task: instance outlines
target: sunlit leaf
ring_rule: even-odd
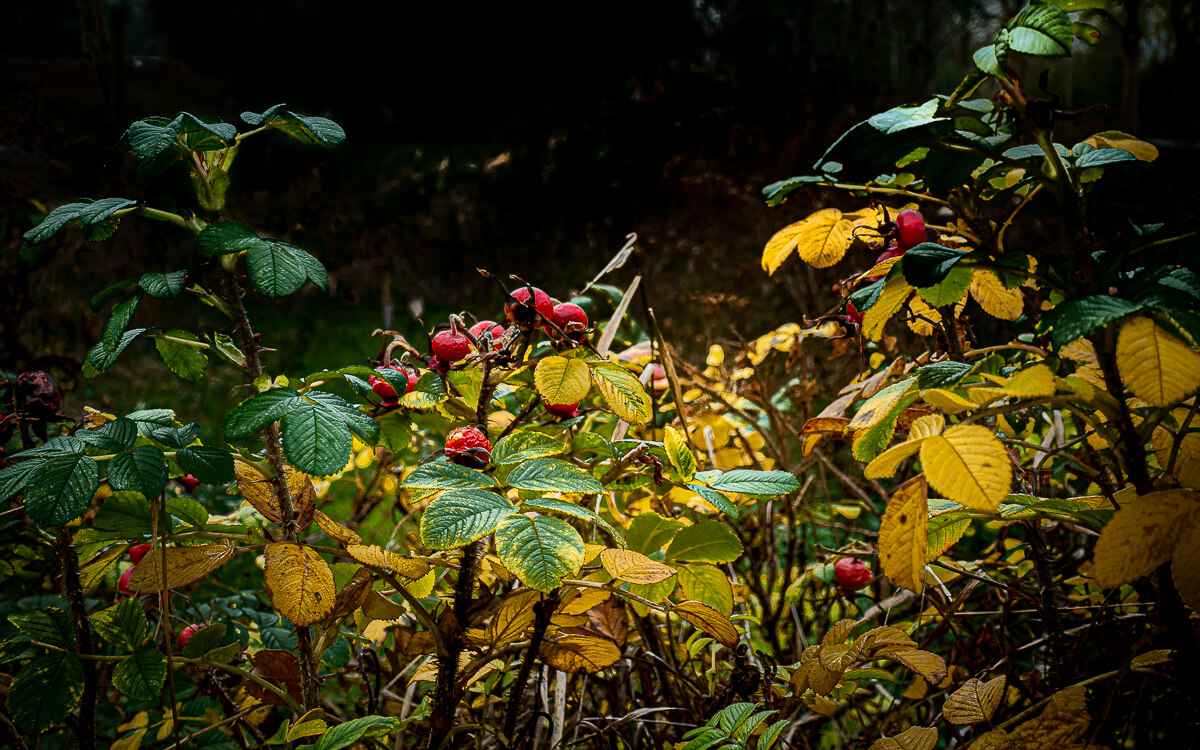
[[[972,297],[989,316],[1013,322],[1023,314],[1023,298],[1020,288],[1007,289],[992,271],[983,269],[975,269],[970,287],[970,293]]]
[[[163,568],[165,567],[165,583],[167,589],[181,588],[201,579],[225,564],[233,554],[233,547],[227,542],[197,546],[160,548],[148,552],[134,569],[127,587],[135,593],[152,593],[162,589],[164,580]]]
[[[880,526],[878,542],[882,567],[894,584],[919,593],[923,589],[924,571],[926,560],[928,511],[927,502],[927,484],[924,476],[918,476],[896,488],[888,502],[885,514]]]
[[[676,575],[676,570],[641,554],[627,549],[605,549],[600,554],[600,560],[605,570],[615,579],[643,585],[657,583]]]
[[[1109,588],[1136,580],[1148,574],[1160,565],[1170,560],[1181,537],[1200,522],[1200,493],[1188,490],[1165,490],[1126,500],[1104,527],[1095,548],[1093,576],[1102,588]]]
[[[1126,322],[1121,328],[1116,347],[1117,366],[1122,378],[1133,393],[1153,406],[1170,406],[1200,387],[1200,354],[1183,342],[1158,326],[1149,317],[1136,317]]]
[[[686,601],[671,607],[671,611],[704,632],[712,636],[718,641],[730,648],[734,648],[737,644],[738,638],[738,631],[731,621],[711,606],[698,601]]]
[[[927,438],[920,448],[921,464],[931,485],[948,498],[971,508],[988,511],[995,510],[1011,491],[1012,479],[1011,463],[1003,445],[989,429],[976,425],[959,425],[949,429],[941,435]]]
[[[534,382],[539,393],[547,404],[558,405],[574,404],[586,397],[591,387],[591,380],[588,366],[583,360],[552,355],[541,360],[535,369]]]
[[[265,587],[275,609],[294,624],[301,628],[322,620],[332,609],[337,599],[332,569],[316,551],[308,547],[288,542],[277,542],[267,546],[265,554],[266,564],[263,578]]]
[[[412,559],[374,545],[366,545],[354,544],[346,546],[346,550],[356,561],[370,566],[394,571],[409,579],[417,579],[429,572],[431,566],[423,560]]]

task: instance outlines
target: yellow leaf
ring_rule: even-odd
[[[644,424],[650,420],[652,413],[652,405],[650,397],[646,392],[640,381],[621,366],[606,361],[594,365],[593,372],[597,386],[609,408],[623,420],[632,424]]]
[[[611,641],[604,638],[579,635],[567,635],[552,641],[543,642],[538,650],[538,655],[547,665],[564,672],[579,674],[588,674],[596,672],[615,664],[621,657],[621,650]]]
[[[409,579],[419,579],[431,570],[429,564],[423,560],[408,558],[374,545],[351,544],[346,547],[347,552],[357,561],[369,566],[391,570]]]
[[[268,545],[265,552],[266,564],[264,574],[265,587],[276,610],[298,627],[305,627],[324,618],[332,609],[336,600],[333,573],[325,560],[315,551],[310,548],[288,542],[281,542]]]
[[[813,213],[799,224],[795,238],[797,251],[802,260],[817,268],[824,268],[834,265],[843,258],[853,239],[854,222],[842,216],[841,211],[835,208],[826,208]]]
[[[921,445],[920,460],[931,485],[948,498],[970,508],[989,511],[995,510],[1011,491],[1012,473],[1009,457],[1001,442],[986,428],[975,425],[959,425],[949,429],[942,435],[929,438]]]
[[[882,738],[874,741],[868,750],[933,750],[938,740],[938,733],[937,728],[914,726],[894,737]]]
[[[1058,355],[1094,366],[1098,366],[1098,361],[1093,344],[1087,338],[1079,338],[1059,350]]]
[[[1125,323],[1119,333],[1116,350],[1117,366],[1122,379],[1133,393],[1153,406],[1168,406],[1181,400],[1188,394],[1200,387],[1200,354],[1183,342],[1158,326],[1149,317],[1136,317]]]
[[[138,750],[141,746],[142,740],[149,728],[141,728],[131,734],[121,738],[110,745],[110,750]]]
[[[635,551],[623,549],[605,549],[600,555],[603,567],[613,578],[632,583],[645,585],[658,583],[676,575],[676,570]]]
[[[893,266],[899,261],[899,257],[893,257],[878,263],[866,271],[860,274],[860,278],[872,279],[878,277],[885,277],[890,271]]]
[[[846,430],[857,432],[867,430],[881,422],[890,414],[895,406],[908,392],[911,378],[884,389],[870,398],[861,406],[847,426]]]
[[[1148,162],[1155,160],[1159,154],[1158,149],[1152,144],[1120,131],[1105,131],[1094,134],[1082,142],[1098,148],[1117,148],[1128,152],[1140,160]]]
[[[1093,575],[1101,588],[1110,588],[1139,579],[1170,559],[1181,537],[1196,525],[1200,506],[1200,493],[1187,490],[1165,490],[1151,493],[1125,502],[1104,527],[1095,546]]]
[[[685,481],[690,481],[693,477],[697,468],[696,460],[685,435],[671,426],[666,426],[664,432],[664,448],[671,463]]]
[[[912,317],[907,322],[908,327],[916,334],[922,336],[932,336],[935,324],[940,326],[942,319],[940,312],[932,307],[920,297],[916,296],[908,303]]]
[[[1174,582],[1181,597],[1193,610],[1200,611],[1200,524],[1193,520],[1191,527],[1181,537],[1175,548],[1172,558],[1172,570]]]
[[[731,621],[711,606],[697,601],[686,601],[680,604],[672,606],[670,611],[696,627],[712,636],[724,645],[730,648],[735,648],[738,640],[738,631]]]
[[[910,440],[940,435],[944,431],[945,425],[945,419],[941,415],[931,414],[915,419],[909,430],[909,434]]]
[[[180,588],[201,579],[225,564],[233,554],[233,548],[227,541],[217,544],[210,544],[198,546],[161,548],[149,551],[135,568],[128,583],[128,588],[135,593],[149,593],[161,590],[163,581],[162,566],[166,568],[166,589]]]
[[[931,405],[951,415],[977,408],[975,403],[950,390],[940,389],[928,389],[922,394],[925,401]]]
[[[972,678],[948,697],[942,711],[945,718],[950,722],[957,725],[966,725],[982,723],[990,719],[998,707],[1005,691],[1006,679],[1003,674],[987,682]]]
[[[1029,398],[1055,395],[1056,387],[1055,376],[1045,364],[1037,364],[1020,371],[1013,376],[998,391],[1008,396]]]
[[[568,594],[564,593],[563,602],[560,606],[558,611],[564,614],[577,615],[584,613],[611,597],[611,593],[603,589],[598,589],[590,588],[577,588],[572,590],[577,593],[573,598],[568,598]],[[564,589],[569,592],[573,589]]]
[[[796,246],[798,233],[805,222],[803,220],[789,225],[776,232],[769,240],[764,249],[762,260],[762,267],[769,275],[773,275]]]
[[[534,605],[542,599],[542,595],[534,589],[522,588],[507,597],[483,632],[483,638],[486,644],[493,646],[512,643],[519,639],[527,629],[533,625],[535,617]]]
[[[903,276],[897,276],[885,281],[876,303],[863,313],[862,333],[869,341],[878,341],[882,334],[883,327],[900,309],[914,289],[904,280]]]
[[[271,480],[266,478],[257,468],[245,462],[236,459],[234,463],[238,489],[242,496],[266,518],[276,522],[280,522],[280,511]],[[315,490],[309,477],[289,466],[283,469],[294,511],[300,513],[314,505],[316,500]]]
[[[972,297],[989,316],[1014,322],[1023,312],[1023,298],[1020,288],[1006,289],[1004,285],[994,273],[988,270],[975,269],[969,291]]]
[[[863,475],[868,479],[879,479],[893,476],[903,461],[909,457],[917,453],[926,438],[916,438],[899,444],[885,451],[868,464]]]
[[[1084,686],[1074,686],[1053,694],[1048,705],[1039,716],[1022,724],[1010,733],[1007,747],[1022,750],[1026,748],[1067,748],[1087,731],[1091,718],[1085,709],[1086,692]]]
[[[314,518],[323,532],[331,538],[344,544],[351,545],[361,543],[361,539],[357,533],[350,529],[338,523],[324,513],[318,510],[314,514]]]
[[[888,503],[885,514],[880,526],[878,542],[882,567],[894,584],[919,593],[922,589],[926,559],[926,543],[928,527],[927,486],[925,476],[918,476],[897,487]]]
[[[1168,468],[1176,442],[1181,442],[1178,449],[1172,474],[1177,477],[1183,486],[1194,489],[1200,488],[1200,433],[1187,432],[1180,441],[1176,433],[1161,425],[1153,432],[1153,448],[1159,464],[1164,470]],[[1189,409],[1177,409],[1171,413],[1176,424],[1181,428],[1187,418]],[[1200,419],[1193,419],[1189,427],[1200,426]]]
[[[591,380],[587,365],[583,360],[558,356],[551,356],[541,360],[535,369],[534,382],[537,390],[546,404],[557,405],[568,405],[577,403],[586,397],[591,387]]]
[[[1131,670],[1137,672],[1154,672],[1154,670],[1149,668],[1155,666],[1168,662],[1171,658],[1172,650],[1168,649],[1159,649],[1142,653],[1132,659],[1130,665]]]
[[[1002,729],[992,729],[980,736],[968,746],[967,750],[1010,750],[1008,739],[1008,733]]]

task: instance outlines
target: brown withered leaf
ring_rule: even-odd
[[[337,594],[333,609],[325,619],[325,625],[329,626],[349,616],[362,605],[371,589],[372,579],[370,572],[364,568],[359,568]]]
[[[394,620],[402,615],[405,610],[403,606],[373,590],[369,590],[362,605],[364,614],[375,620]]]
[[[358,562],[374,567],[392,570],[407,578],[414,580],[420,578],[430,571],[430,565],[423,560],[408,558],[374,545],[363,545],[353,544],[346,547],[347,552]]]
[[[219,568],[229,560],[234,550],[227,540],[219,543],[196,546],[163,548],[150,551],[134,569],[128,584],[130,590],[138,594],[156,592],[162,588],[163,578],[162,568],[166,568],[166,589],[173,589],[183,587],[199,580]]]
[[[266,518],[277,523],[281,520],[280,508],[274,493],[272,481],[264,476],[257,468],[243,461],[235,460],[235,472],[238,488],[243,497]],[[289,466],[284,468],[284,476],[286,480],[291,501],[299,523],[299,528],[304,528],[312,521],[316,499],[315,490],[309,477]]]
[[[731,621],[715,609],[701,602],[695,601],[686,601],[672,607],[670,611],[704,632],[712,636],[724,645],[730,648],[736,647],[738,639],[738,631]]]
[[[894,659],[925,679],[932,685],[940,685],[948,674],[945,662],[940,656],[928,651],[913,649],[900,650],[896,649],[882,650],[881,655]]]
[[[321,511],[318,510],[314,512],[314,519],[323,532],[331,538],[346,545],[355,545],[361,543],[361,538],[356,532],[349,528],[340,524]]]
[[[323,619],[331,612],[336,602],[335,586],[332,570],[316,551],[304,546],[288,542],[268,544],[265,555],[264,585],[275,609],[295,625],[305,627]]]
[[[593,629],[613,641],[619,648],[623,648],[626,643],[628,635],[628,615],[623,601],[616,597],[610,597],[590,609],[586,613],[589,623]]]
[[[938,732],[936,728],[916,726],[908,729],[896,736],[877,740],[871,744],[869,750],[933,750],[938,740]]]
[[[1065,748],[1083,736],[1090,724],[1091,718],[1085,709],[1086,694],[1084,686],[1074,686],[1053,694],[1049,703],[1039,716],[1023,723],[1010,732],[1007,747],[1013,750],[1023,750]]]
[[[284,690],[298,702],[302,700],[298,658],[287,650],[263,649],[252,655],[253,669],[252,674]],[[253,681],[247,681],[245,688],[252,696],[269,705],[286,705],[286,702]]]
[[[959,725],[978,724],[989,720],[998,707],[1005,691],[1006,679],[1003,674],[985,683],[973,677],[947,698],[943,708],[943,715],[949,722]]]

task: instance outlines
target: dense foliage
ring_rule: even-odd
[[[380,329],[373,358],[306,375],[273,372],[270,331],[255,331],[246,298],[279,299],[329,282],[319,258],[236,211],[235,160],[245,141],[274,132],[315,148],[335,149],[346,137],[338,124],[277,105],[236,125],[185,113],[136,121],[122,138],[148,180],[170,171],[188,175],[196,207],[178,212],[115,196],[60,205],[25,235],[22,257],[34,261],[68,225],[102,242],[130,215],[168,222],[195,238],[188,268],[154,268],[103,287],[89,301],[109,317],[83,368],[98,377],[130,348],[148,345],[183,382],[205,379],[211,363],[245,373],[240,400],[207,443],[166,404],[125,414],[61,415],[57,384],[40,371],[6,381],[4,444],[20,442],[0,475],[5,545],[0,656],[8,683],[2,730],[17,746],[208,747],[533,747],[537,746],[999,748],[1186,744],[1200,592],[1200,454],[1193,435],[1200,378],[1200,277],[1177,259],[1187,228],[1113,216],[1102,185],[1157,158],[1155,147],[1121,131],[1102,131],[1071,146],[1054,142],[1057,102],[1032,96],[1018,71],[1097,36],[1075,13],[1106,2],[1034,2],[1007,22],[954,93],[876,115],[845,132],[807,174],[765,187],[767,205],[779,207],[799,190],[838,191],[861,203],[853,212],[828,206],[781,229],[765,246],[762,268],[775,275],[794,254],[818,269],[851,260],[843,308],[781,327],[739,347],[712,346],[702,368],[675,357],[634,277],[624,289],[606,284],[636,248],[632,241],[566,303],[520,278],[484,271],[496,294],[429,328],[423,342]]]

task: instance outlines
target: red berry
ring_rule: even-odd
[[[191,475],[189,474],[175,478],[184,488],[187,493],[194,493],[196,487],[200,485],[200,481]]]
[[[568,335],[581,333],[588,326],[588,319],[584,310],[579,305],[569,302],[557,304],[553,309],[553,315],[552,322]]]
[[[486,434],[473,424],[453,429],[447,437],[444,449],[444,453],[451,461],[474,468],[483,468],[490,460],[491,445]]]
[[[873,577],[870,568],[857,558],[842,558],[836,561],[834,575],[835,583],[841,595],[846,596],[870,582]]]
[[[888,260],[902,256],[904,252],[900,250],[897,242],[893,241],[884,252],[879,255],[873,264],[876,266]],[[871,282],[877,281],[884,277],[881,275],[866,277],[866,281]]]
[[[383,377],[372,375],[369,379],[369,383],[374,394],[380,397],[383,406],[388,407],[396,406],[398,402],[398,397],[392,384]],[[389,365],[386,369],[397,371],[405,373],[407,380],[406,393],[411,391],[419,378],[418,374],[411,370],[405,371],[400,365]]]
[[[895,221],[897,230],[899,245],[902,250],[907,250],[926,241],[926,233],[924,220],[920,212],[913,209],[906,209],[898,214]]]
[[[129,595],[133,595],[134,593],[128,586],[135,567],[131,567],[121,574],[118,584],[118,592],[124,594]]]
[[[189,625],[180,632],[177,639],[178,649],[181,651],[194,634],[199,631],[202,627],[201,625]]]
[[[141,561],[150,550],[152,546],[149,544],[139,544],[129,548],[128,552],[128,556],[130,560],[135,566],[141,562]]]
[[[439,332],[433,337],[432,348],[434,355],[444,362],[455,363],[466,357],[470,351],[470,342],[462,333],[448,329]]]
[[[509,323],[516,323],[524,329],[532,327],[535,323],[533,312],[539,313],[544,319],[554,321],[554,306],[549,296],[544,291],[533,287],[532,310],[530,306],[530,293],[528,287],[520,287],[511,293],[512,300],[505,305],[506,318]]]
[[[846,314],[842,317],[849,322],[861,325],[863,319],[861,314],[854,305],[854,304],[847,299],[846,306]]]
[[[490,320],[483,320],[470,327],[469,332],[477,339],[481,339],[485,333],[490,333],[495,347],[499,349],[499,342],[505,331],[504,327]]]
[[[557,417],[564,418],[570,418],[578,416],[578,411],[579,401],[572,404],[545,404],[545,408],[547,412]]]

